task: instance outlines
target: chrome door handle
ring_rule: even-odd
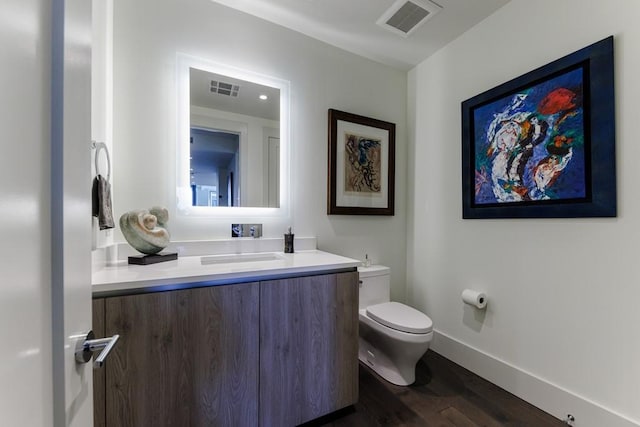
[[[93,355],[93,351],[102,350],[94,362],[94,368],[100,368],[104,366],[106,358],[115,345],[120,336],[116,334],[111,337],[105,338],[95,339],[95,335],[93,331],[90,331],[83,342],[79,342],[75,352],[76,362],[79,363],[87,363]]]

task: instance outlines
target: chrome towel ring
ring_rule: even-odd
[[[111,166],[110,157],[109,152],[107,146],[104,142],[92,141],[91,144],[92,148],[96,150],[94,155],[95,167],[96,174],[99,175],[106,176],[103,174],[101,174],[99,167],[99,154],[103,149],[106,156],[107,162],[107,169],[108,167],[106,178],[107,182],[110,182]]]

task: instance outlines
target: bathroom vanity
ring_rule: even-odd
[[[319,251],[305,251],[293,254],[276,253],[271,256],[182,257],[175,261],[149,266],[111,266],[94,274],[93,327],[97,337],[119,334],[120,340],[108,358],[105,368],[94,370],[95,426],[185,425],[200,426],[294,426],[354,404],[358,397],[358,284],[357,261]]]

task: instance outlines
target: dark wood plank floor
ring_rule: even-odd
[[[360,363],[360,393],[359,402],[352,407],[307,424],[304,426],[359,427],[393,426],[480,427],[510,426],[527,427],[566,426],[563,422],[540,410],[502,389],[430,350],[418,364],[416,374],[416,383],[408,387],[395,386],[383,380],[367,367]]]

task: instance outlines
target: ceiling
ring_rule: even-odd
[[[364,57],[404,70],[409,70],[510,1],[508,0],[433,0],[443,8],[407,37],[399,36],[375,23],[397,0],[211,0],[215,2],[264,19]]]
[[[275,88],[202,70],[190,68],[190,105],[225,111],[248,116],[263,118],[268,120],[279,121],[280,111],[280,90]],[[230,96],[217,93],[211,91],[212,81],[233,85],[239,88],[236,96]],[[260,95],[266,95],[266,99],[260,99]]]

